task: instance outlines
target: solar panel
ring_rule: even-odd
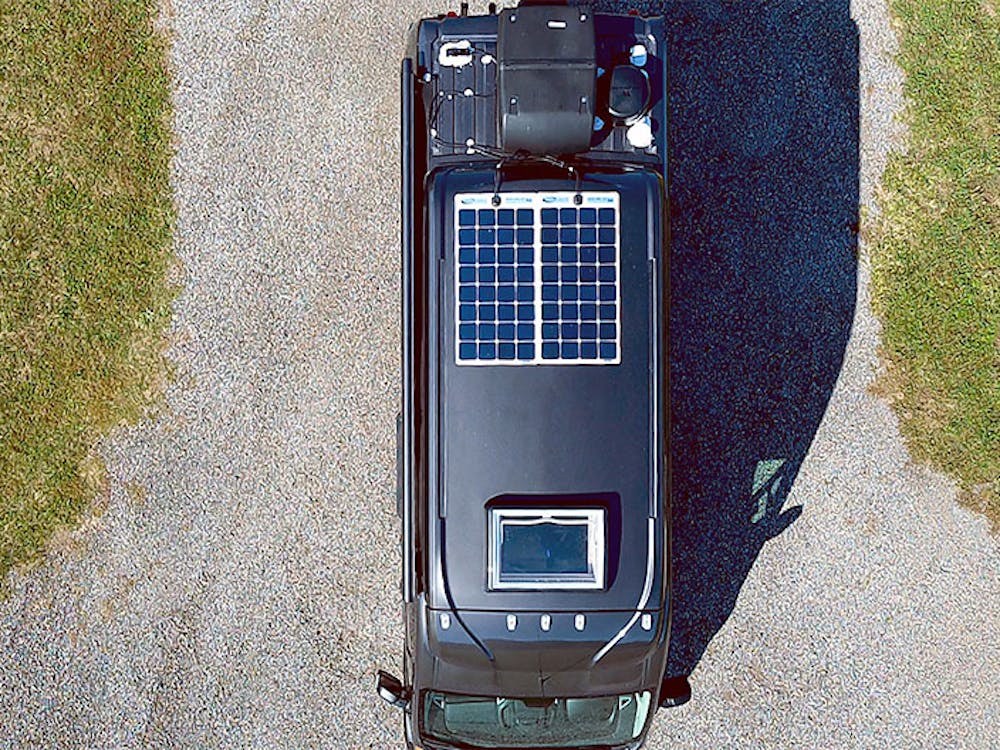
[[[455,196],[455,273],[456,361],[458,365],[620,364],[620,254],[619,197],[617,192],[583,192],[581,203],[575,204],[573,191],[527,193],[501,193],[499,206],[492,203],[493,193],[463,193]]]

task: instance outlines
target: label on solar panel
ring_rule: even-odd
[[[462,365],[620,364],[621,359],[619,194],[615,192],[582,192],[582,203],[576,204],[574,191],[524,193],[500,193],[501,204],[493,206],[493,193],[464,193],[454,196],[455,265],[456,363]]]

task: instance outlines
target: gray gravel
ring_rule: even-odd
[[[402,633],[396,604],[398,527],[393,508],[398,313],[396,176],[397,62],[407,21],[440,9],[404,0],[387,13],[371,2],[227,0],[213,3],[173,0],[177,151],[174,175],[184,290],[177,304],[171,353],[180,374],[159,417],[116,435],[104,448],[112,480],[106,507],[55,544],[46,564],[11,577],[13,596],[0,604],[0,748],[321,747],[399,747],[399,715],[374,699],[371,676],[378,665],[398,666]],[[1000,747],[1000,548],[982,520],[956,505],[953,483],[909,461],[890,408],[868,392],[877,369],[878,326],[869,308],[869,269],[862,248],[857,309],[847,354],[833,397],[789,499],[806,509],[789,530],[764,546],[731,614],[694,673],[695,701],[657,717],[648,747]],[[851,6],[861,34],[861,192],[868,208],[889,149],[900,144],[901,75],[890,59],[895,45],[883,0],[857,0]]]

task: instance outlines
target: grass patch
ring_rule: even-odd
[[[6,0],[0,4],[0,577],[16,564],[33,559],[54,531],[74,522],[102,488],[105,472],[92,453],[97,440],[117,425],[138,419],[156,397],[167,373],[162,346],[174,291],[168,283],[173,212],[169,183],[170,137],[170,93],[165,40],[151,25],[156,6],[148,0]]]
[[[907,118],[911,137],[907,153],[892,156],[885,175],[872,248],[874,304],[883,322],[887,373],[877,388],[894,402],[912,455],[958,478],[967,502],[1000,524],[1000,3],[996,0],[890,0],[902,42],[899,61],[906,74]]]

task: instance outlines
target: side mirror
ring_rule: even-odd
[[[377,673],[377,683],[376,687],[379,697],[391,705],[400,708],[406,708],[409,703],[409,690],[406,689],[398,678],[380,669]]]
[[[678,677],[664,677],[661,683],[659,698],[659,707],[666,708],[676,707],[685,704],[691,699],[691,686],[686,676],[680,676]]]

